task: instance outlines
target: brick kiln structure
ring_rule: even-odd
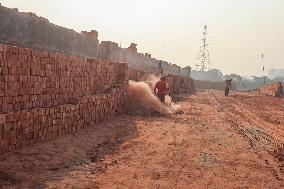
[[[260,90],[260,93],[264,95],[276,97],[282,97],[283,95],[283,86],[282,82],[274,82],[276,83],[272,83],[265,86]]]
[[[124,102],[126,97],[127,77],[127,65],[120,63],[113,63],[106,60],[98,60],[55,53],[11,46],[4,45],[0,45],[0,69],[1,73],[0,92],[0,151],[2,152],[18,148],[38,142],[44,141],[67,134],[76,132],[81,129],[102,121],[107,119],[111,116],[121,114],[124,110]]]

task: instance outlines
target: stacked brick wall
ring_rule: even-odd
[[[224,90],[225,88],[225,84],[226,86],[225,82],[214,82],[199,80],[195,80],[195,85],[196,89],[207,89],[220,90]],[[236,83],[232,83],[231,88],[234,90],[236,90]]]
[[[173,75],[168,75],[167,77],[167,81],[169,86],[170,94],[174,94],[189,93],[194,93],[196,89],[195,88],[194,80],[191,78],[179,76]]]
[[[272,83],[265,86],[260,90],[260,93],[268,96],[278,97],[282,97],[283,95],[283,86],[282,82],[275,82],[277,83]]]
[[[188,77],[179,76],[175,75],[167,75],[166,78],[169,88],[170,95],[171,94],[192,93],[193,93],[196,91],[194,81],[192,78]],[[145,81],[147,80],[149,75],[154,73],[150,73],[139,70],[131,69],[132,68],[128,69],[128,75],[130,80],[139,81]]]
[[[143,71],[130,68],[128,70],[128,74],[129,80],[138,81],[146,81],[149,75],[153,73],[151,73]]]
[[[188,77],[189,73],[188,68],[181,68],[181,67],[166,61],[158,60],[151,57],[151,54],[145,53],[145,54],[137,52],[136,44],[132,44],[127,48],[120,48],[117,43],[109,41],[102,41],[99,45],[98,36],[98,32],[94,30],[90,32],[84,31],[77,33],[76,31],[52,24],[48,20],[33,13],[26,13],[20,12],[16,9],[10,9],[0,5],[0,43],[34,48],[56,52],[60,52],[77,56],[85,56],[104,59],[116,62],[126,62],[130,68],[147,72],[156,73],[160,73],[162,69],[164,75],[170,74]]]
[[[146,71],[147,72],[157,73],[161,70],[159,68],[158,70],[158,65],[159,61],[155,59],[136,52],[126,48],[126,49],[119,47],[118,44],[110,41],[102,41],[100,45],[99,52],[99,57],[103,59],[107,59],[113,61],[124,62],[128,64],[128,67],[133,69]]]
[[[15,9],[11,9],[4,7],[0,5],[0,42],[3,43],[16,45],[20,46],[29,47],[70,54],[84,56],[97,57],[98,51],[99,42],[97,38],[97,31],[87,32],[83,32],[86,34],[79,33],[73,30],[58,26],[51,23],[46,19],[38,16],[33,13],[25,13],[19,12]]]
[[[18,148],[41,141],[45,141],[56,137],[75,132],[83,128],[104,120],[114,115],[121,114],[124,110],[124,102],[126,97],[127,79],[127,64],[113,63],[106,60],[98,60],[71,56],[62,54],[4,45],[0,45],[0,71],[1,75],[0,88],[0,151],[5,151]]]
[[[132,44],[129,48],[121,48],[114,42],[102,42],[99,49],[98,33],[95,31],[78,33],[72,30],[51,24],[47,19],[38,16],[33,13],[22,13],[15,9],[8,9],[0,5],[0,133],[0,153],[32,144],[49,140],[64,135],[69,134],[122,113],[124,109],[127,96],[127,85],[128,79],[139,81],[145,80],[149,74],[159,75],[162,69],[164,75],[173,74],[167,78],[173,94],[174,93],[194,92],[194,84],[191,78],[184,78],[180,76],[189,76],[188,69],[184,69],[174,64],[152,58],[150,54],[137,53],[136,44]]]
[[[163,70],[163,74],[166,75],[170,74],[188,77],[189,73],[191,69],[188,71],[189,67],[183,68],[174,64],[169,63],[165,61],[159,60],[152,58],[150,54],[146,53],[145,54],[139,53],[131,48],[123,48],[119,47],[117,43],[109,41],[103,41],[100,43],[99,52],[99,57],[105,59],[107,59],[113,61],[124,62],[128,64],[129,68],[140,70],[147,72],[155,73],[156,74],[161,72],[161,68]]]

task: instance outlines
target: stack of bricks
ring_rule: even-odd
[[[4,45],[0,44],[0,72],[1,76],[0,85],[0,153],[39,142],[49,140],[56,137],[75,132],[83,128],[105,120],[112,116],[120,114],[124,111],[128,76],[127,75],[127,65],[119,63],[110,62],[106,60],[99,60],[88,58],[78,57],[62,54]]]
[[[129,67],[128,72],[129,80],[138,81],[145,81],[149,75],[150,74],[152,74],[141,70],[138,70],[130,68]]]
[[[268,96],[278,97],[282,97],[283,95],[283,86],[282,82],[274,82],[276,83],[272,83],[267,85],[260,90],[260,93]]]
[[[167,77],[167,81],[169,86],[170,94],[176,94],[189,93],[193,93],[195,92],[195,88],[194,81],[192,78],[179,76],[175,75],[168,75]]]
[[[167,82],[169,87],[169,90],[170,94],[174,94],[191,93],[195,93],[196,89],[195,88],[195,84],[193,79],[189,77],[186,77],[174,75],[169,74],[171,75],[166,75]],[[150,75],[160,75],[156,73],[156,74],[143,71],[130,68],[129,67],[128,72],[129,80],[138,81],[147,81]]]

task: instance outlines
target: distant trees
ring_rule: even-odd
[[[221,70],[215,69],[209,69],[208,71],[200,70],[193,70],[191,73],[192,78],[197,79],[195,80],[200,80],[217,81],[223,81],[223,72],[222,74]]]
[[[217,69],[209,69],[207,72],[210,78],[211,77],[215,78],[215,80],[219,81],[223,79],[223,74],[221,70]]]
[[[202,35],[202,40],[198,56],[199,63],[195,65],[196,69],[191,71],[191,77],[196,80],[201,80],[217,82],[222,82],[226,80],[232,79],[235,84],[236,82],[237,89],[242,90],[247,90],[259,88],[269,83],[277,81],[284,82],[284,75],[283,78],[284,73],[284,69],[280,70],[277,70],[273,69],[269,70],[269,75],[274,76],[279,75],[277,76],[282,76],[273,79],[269,79],[269,78],[265,76],[261,77],[255,76],[248,77],[244,77],[240,75],[235,74],[223,75],[222,71],[218,69],[211,69],[211,60],[209,50],[209,45],[210,43],[208,39],[208,33],[207,29],[208,29],[207,25],[204,25],[204,29]],[[263,58],[263,53],[262,55],[262,60]]]
[[[217,82],[222,82],[229,79],[232,79],[235,84],[236,82],[237,88],[237,89],[242,90],[249,90],[253,89],[260,88],[269,83],[278,81],[283,82],[284,82],[284,77],[279,77],[272,79],[267,78],[266,76],[258,77],[259,76],[244,77],[240,75],[236,74],[233,74],[223,75],[222,71],[218,69],[210,69],[206,71],[202,70],[193,70],[191,74],[192,78],[196,80],[203,80]]]
[[[284,82],[284,77],[276,77],[272,79],[272,81],[277,82],[277,81],[282,82]]]

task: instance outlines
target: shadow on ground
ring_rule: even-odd
[[[0,155],[0,189],[13,188],[56,188],[56,183],[64,179],[65,176],[76,169],[80,169],[86,165],[100,161],[107,155],[114,152],[116,148],[126,141],[138,136],[138,131],[136,127],[134,119],[126,115],[124,116],[115,117],[114,119],[83,130],[78,133],[57,139],[48,143],[42,144],[37,144],[31,147],[24,148],[20,150]],[[99,168],[91,171],[104,171]],[[96,188],[93,183],[92,188]],[[80,186],[81,188],[85,186]]]

